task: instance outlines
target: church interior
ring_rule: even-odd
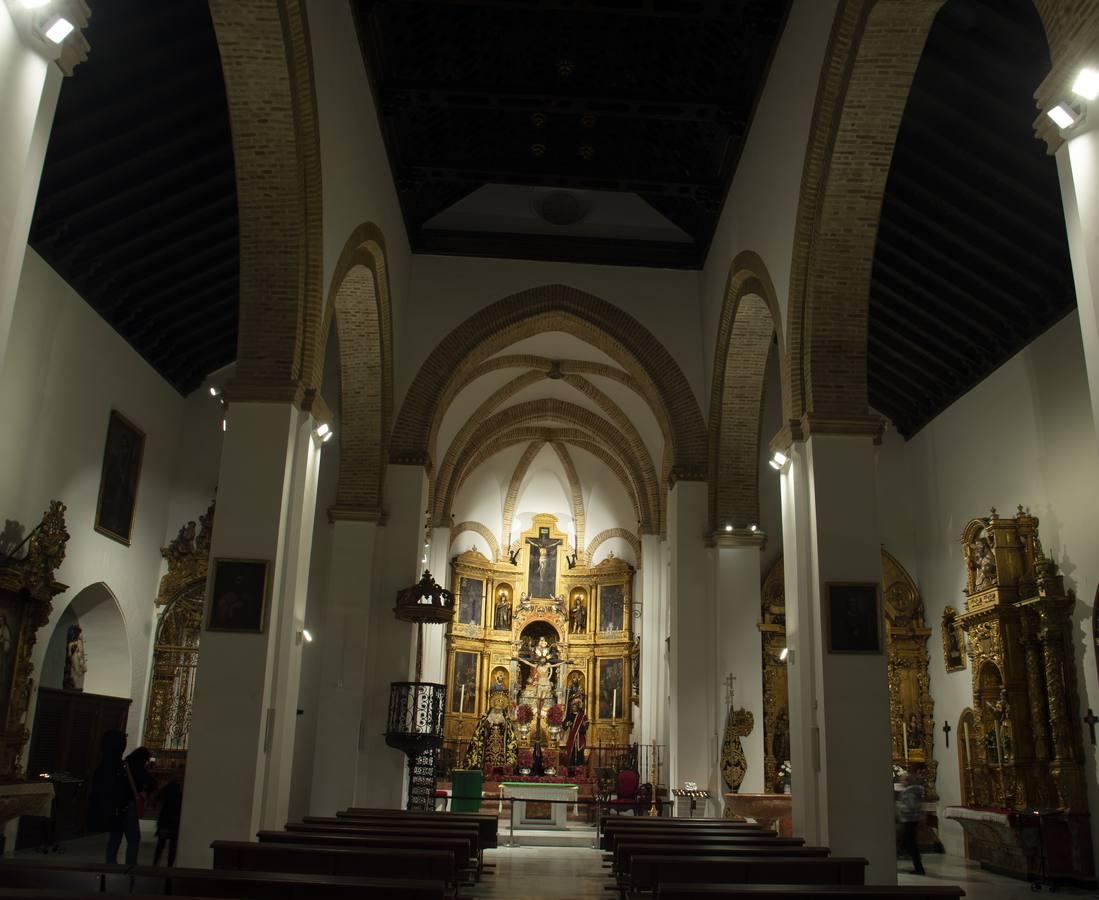
[[[2,0],[0,21],[0,894],[267,897],[760,897],[1023,897],[1042,887],[1087,895],[1098,887],[1099,803],[1099,22],[1096,0],[162,0]]]

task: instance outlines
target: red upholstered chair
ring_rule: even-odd
[[[615,797],[609,802],[609,808],[616,813],[628,809],[635,809],[638,802],[638,791],[640,780],[639,772],[627,769],[619,772],[617,776]]]

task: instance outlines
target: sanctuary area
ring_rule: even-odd
[[[1094,891],[1099,837],[1099,484],[1099,0],[1,0],[0,24],[0,892],[258,898],[627,897],[1012,897],[1045,887]]]

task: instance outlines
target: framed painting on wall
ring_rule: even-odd
[[[625,601],[625,586],[621,584],[603,585],[599,590],[599,632],[619,632],[625,629],[624,611]]]
[[[214,579],[207,621],[207,631],[262,633],[265,626],[268,585],[268,562],[264,560],[216,559],[214,563]]]
[[[450,693],[450,708],[452,713],[472,713],[476,711],[476,703],[480,657],[479,653],[464,651],[456,651],[454,655],[453,670]]]
[[[598,711],[600,719],[616,719],[623,716],[626,699],[624,692],[624,670],[622,658],[605,658],[598,661]]]
[[[109,418],[94,527],[97,532],[127,545],[131,543],[137,496],[145,439],[145,433],[116,410],[112,410]]]
[[[457,605],[457,624],[467,624],[480,625],[482,620],[482,609],[484,593],[484,582],[479,579],[460,577]]]
[[[882,653],[882,622],[880,585],[876,583],[829,583],[826,587],[827,596],[825,608],[828,649],[829,653]]]

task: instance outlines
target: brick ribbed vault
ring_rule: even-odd
[[[868,418],[867,367],[867,328],[871,273],[882,201],[899,126],[916,68],[933,20],[945,0],[842,0],[836,15],[821,74],[803,172],[793,251],[787,335],[790,417],[817,431],[872,431],[878,426]],[[1034,4],[1044,24],[1055,71],[1047,81],[1064,82],[1099,28],[1099,3],[1037,0]]]
[[[517,464],[511,477],[503,508],[503,519],[502,530],[503,546],[510,551],[513,545],[512,534],[515,508],[522,483],[534,459],[545,446],[547,441],[539,439],[531,442]],[[572,507],[578,553],[583,553],[585,526],[585,516],[581,484],[571,457],[563,441],[553,441],[551,445],[561,463],[570,487],[570,498]]]
[[[595,296],[564,285],[550,285],[521,292],[489,305],[458,326],[434,349],[410,386],[394,426],[390,457],[393,463],[431,465],[431,436],[433,424],[446,408],[440,404],[449,392],[484,361],[516,342],[544,332],[561,331],[585,341],[610,355],[636,381],[665,433],[672,439],[666,476],[670,479],[706,480],[708,435],[696,398],[678,365],[660,342],[636,320],[617,307]]]
[[[333,275],[321,333],[326,337],[334,322],[338,339],[340,388],[340,462],[336,505],[329,511],[330,518],[376,521],[381,517],[388,434],[392,417],[392,316],[384,238],[376,226],[366,223],[355,230],[343,248]],[[313,360],[312,384],[320,384],[324,365],[325,339]]]
[[[584,450],[598,459],[622,485],[630,499],[642,531],[657,531],[649,524],[656,521],[655,505],[658,500],[650,496],[635,461],[621,458],[621,446],[607,442],[603,434],[594,434],[590,429],[577,427],[554,427],[539,423],[529,424],[505,425],[498,433],[476,446],[469,460],[453,483],[450,491],[442,499],[442,511],[438,521],[449,522],[454,501],[463,484],[479,467],[494,455],[517,444],[544,443],[558,443]]]
[[[473,461],[492,438],[509,429],[553,422],[574,426],[615,455],[630,475],[630,480],[635,484],[634,493],[643,493],[646,498],[659,504],[660,493],[654,467],[635,429],[616,406],[607,413],[611,421],[585,408],[557,399],[541,399],[515,404],[488,416],[488,410],[477,410],[450,445],[433,483],[433,514],[436,525],[446,525],[458,487],[467,473],[474,470]],[[646,504],[643,528],[660,530],[662,506],[651,507]]]
[[[636,534],[622,528],[611,528],[600,532],[593,538],[587,548],[586,554],[587,562],[593,560],[596,552],[601,545],[612,538],[621,538],[629,544],[635,553],[635,561],[639,567],[642,556],[641,543]]]
[[[497,561],[501,559],[498,541],[496,537],[489,528],[479,521],[465,521],[454,526],[451,531],[450,547],[453,547],[459,535],[465,532],[473,532],[483,537],[490,549],[492,561]]]
[[[778,357],[781,362],[784,355],[781,336],[781,315],[772,281],[762,259],[757,254],[747,251],[737,255],[731,266],[719,322],[714,361],[710,415],[710,527],[715,532],[727,523],[742,528],[759,521],[758,487],[760,428],[767,361],[774,339],[778,339]],[[789,409],[788,385],[783,377],[783,409]]]
[[[300,0],[211,0],[210,9],[218,42],[231,121],[238,202],[240,247],[240,306],[236,379],[226,395],[231,399],[302,402],[321,325],[323,290],[320,150],[311,51],[305,6]]]

